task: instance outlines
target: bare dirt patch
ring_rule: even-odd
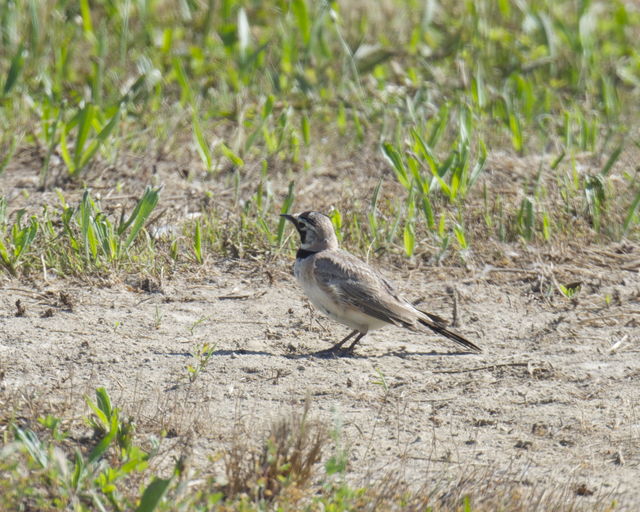
[[[28,423],[52,411],[68,420],[88,414],[81,397],[105,385],[115,403],[137,422],[137,436],[161,435],[165,461],[178,452],[189,452],[192,465],[202,471],[220,471],[220,464],[209,461],[242,428],[248,438],[259,438],[274,420],[301,408],[310,396],[312,415],[339,430],[341,445],[348,450],[351,475],[355,483],[374,483],[391,473],[417,488],[448,491],[499,486],[527,495],[565,494],[568,504],[585,509],[618,501],[620,511],[634,508],[639,493],[640,437],[639,405],[640,351],[640,250],[636,247],[619,245],[571,253],[570,249],[539,254],[513,254],[514,264],[508,268],[423,268],[388,273],[410,299],[424,298],[424,308],[449,319],[456,308],[460,331],[483,347],[481,355],[460,354],[441,337],[388,328],[366,336],[354,357],[320,358],[312,355],[345,334],[345,330],[312,312],[285,265],[268,267],[222,260],[197,276],[160,281],[134,279],[100,287],[56,279],[29,285],[18,281],[3,281],[0,301],[0,396],[5,418]],[[572,300],[550,290],[550,284],[582,281],[581,289]],[[214,346],[213,355],[199,367],[198,347]]]

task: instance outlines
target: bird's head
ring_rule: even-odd
[[[338,241],[331,221],[329,217],[321,213],[313,211],[307,211],[296,215],[283,214],[281,216],[290,221],[296,228],[300,236],[301,242],[301,248],[308,251],[317,252],[322,250],[338,248]]]

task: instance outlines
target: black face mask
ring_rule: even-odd
[[[299,226],[298,229],[298,231],[300,235],[301,242],[302,244],[306,243],[307,229],[307,228],[303,226]]]

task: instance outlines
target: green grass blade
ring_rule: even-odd
[[[221,142],[218,147],[224,156],[228,158],[235,166],[240,167],[244,167],[244,161],[236,154],[223,142]]]
[[[37,55],[39,48],[38,48],[41,37],[41,24],[38,11],[38,0],[29,0],[28,5],[29,3],[30,33],[30,51],[32,55]]]
[[[86,464],[81,452],[76,448],[75,455],[74,470],[71,479],[71,486],[73,490],[78,490],[86,474]]]
[[[11,142],[7,151],[0,161],[0,175],[2,175],[8,165],[13,157],[17,148],[20,137],[15,135],[11,138]]]
[[[202,243],[201,226],[199,221],[196,221],[194,232],[194,244],[193,246],[194,250],[194,254],[198,263],[201,264],[203,263],[202,248]]]
[[[98,213],[95,218],[94,222],[96,237],[99,245],[102,249],[103,254],[111,261],[115,259],[118,253],[118,241],[111,223],[104,213]]]
[[[401,156],[397,149],[392,144],[387,142],[388,143],[383,143],[381,147],[383,154],[390,163],[394,171],[399,182],[408,190],[412,187],[408,177],[407,170],[404,164]]]
[[[3,266],[14,278],[17,274],[15,268],[9,255],[9,251],[1,238],[0,241],[0,259]]]
[[[75,165],[68,150],[67,143],[67,138],[66,140],[68,126],[64,126],[60,133],[60,152],[61,156],[67,167],[68,172],[72,175],[75,174]]]
[[[14,240],[15,245],[13,263],[15,264],[20,258],[22,254],[31,244],[35,238],[38,228],[38,222],[36,217],[32,216],[30,223],[28,227],[18,229],[18,236]]]
[[[616,162],[620,156],[623,150],[623,146],[621,145],[615,149],[607,160],[600,172],[600,176],[607,176],[613,166]]]
[[[309,44],[311,33],[311,25],[308,12],[307,5],[305,0],[292,0],[291,5],[296,21],[296,25],[301,35],[303,43],[305,46]]]
[[[87,36],[93,34],[93,27],[90,8],[89,4],[89,0],[80,0],[80,6],[83,28],[84,32]]]
[[[118,413],[113,413],[110,419],[108,432],[98,443],[89,454],[88,461],[90,464],[96,462],[105,454],[109,447],[117,437],[119,422]]]
[[[85,248],[85,255],[88,260],[95,261],[97,257],[97,242],[93,219],[94,208],[93,203],[89,195],[89,191],[85,190],[79,209],[79,216],[81,232],[83,237],[83,241]]]
[[[196,109],[194,109],[192,123],[193,133],[196,144],[196,149],[208,172],[212,171],[213,158],[208,144],[203,135],[198,115]]]
[[[302,116],[301,125],[303,137],[303,141],[306,146],[309,146],[311,141],[310,125],[309,118],[306,114]]]
[[[181,60],[177,57],[175,57],[172,62],[173,66],[173,70],[175,74],[177,81],[181,88],[181,98],[180,100],[182,104],[191,100],[192,96],[191,87],[188,79],[185,72],[184,67]]]
[[[334,227],[335,232],[338,239],[340,242],[343,238],[343,217],[341,213],[338,209],[334,209],[329,215],[330,218]]]
[[[435,219],[432,207],[431,202],[427,194],[422,194],[422,210],[429,228],[432,232],[435,228]]]
[[[628,213],[625,219],[623,226],[623,234],[626,235],[636,214],[637,209],[640,205],[640,189],[635,197],[634,201],[632,203],[629,208]]]
[[[14,430],[17,438],[18,438],[29,453],[34,461],[38,463],[42,468],[46,468],[48,464],[48,454],[46,448],[34,432],[28,429],[23,430],[16,426]]]
[[[436,145],[439,141],[442,136],[446,131],[449,122],[450,114],[450,108],[449,104],[445,103],[440,109],[438,113],[438,119],[436,124],[435,124],[429,137],[428,146],[431,147],[436,147]]]
[[[158,203],[159,199],[160,188],[155,188],[147,187],[143,196],[134,209],[130,218],[127,222],[127,226],[131,224],[133,218],[133,225],[124,245],[124,250],[128,249],[133,242]]]
[[[483,170],[487,159],[487,152],[486,147],[483,141],[479,141],[480,151],[480,156],[474,167],[470,173],[465,193],[473,187]]]
[[[460,247],[460,249],[464,250],[468,249],[468,245],[465,234],[463,229],[461,225],[456,224],[454,227],[454,233]]]
[[[432,152],[422,137],[415,128],[412,127],[410,130],[410,133],[417,147],[418,153],[422,158],[432,157]]]
[[[156,477],[146,488],[143,494],[139,505],[136,509],[136,512],[153,512],[160,503],[166,492],[172,480],[171,478],[167,479],[158,478]]]
[[[415,232],[413,222],[409,221],[410,222],[405,223],[403,235],[404,246],[405,252],[408,257],[412,257],[415,247]]]
[[[514,113],[510,111],[508,120],[509,122],[509,128],[511,135],[512,144],[515,151],[519,153],[523,152],[523,147],[524,143],[520,120],[518,116]]]
[[[295,197],[294,190],[294,181],[290,181],[288,188],[288,192],[286,197],[280,210],[280,214],[285,214],[289,213]],[[281,245],[283,239],[285,227],[287,221],[284,217],[280,217],[279,220],[277,231],[276,241],[278,245]]]
[[[3,97],[6,97],[17,83],[20,74],[24,66],[24,61],[25,53],[24,48],[21,44],[16,53],[11,60],[11,62],[3,88]]]
[[[96,404],[100,411],[102,411],[107,418],[111,417],[114,411],[111,402],[110,397],[105,387],[101,387],[96,389]]]
[[[87,103],[81,111],[78,123],[78,133],[76,139],[74,158],[74,165],[77,171],[79,171],[81,167],[81,161],[83,157],[85,145],[89,134],[95,113],[95,108],[91,103]]]
[[[118,125],[121,114],[121,109],[118,109],[106,125],[102,129],[86,151],[82,155],[76,172],[82,170],[91,160],[97,151],[105,142]]]
[[[102,428],[107,429],[110,423],[111,411],[109,408],[105,413],[105,408],[104,403],[100,403],[99,392],[101,388],[95,391],[97,396],[95,404],[88,396],[85,396],[85,401],[90,408],[98,419],[100,424]],[[93,419],[90,421],[94,421]]]

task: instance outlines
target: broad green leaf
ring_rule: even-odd
[[[509,127],[511,134],[512,143],[514,150],[520,153],[523,149],[523,138],[521,130],[520,121],[518,117],[511,111],[509,114]]]
[[[468,248],[467,240],[466,239],[463,228],[459,225],[457,223],[454,227],[454,233],[461,249],[464,250]]]
[[[11,267],[11,260],[7,248],[1,238],[0,241],[0,257],[2,261],[6,266]]]
[[[413,254],[415,246],[415,236],[414,227],[412,222],[406,222],[404,229],[404,236],[403,234],[405,252],[408,257],[411,257]]]
[[[383,154],[391,164],[398,180],[407,190],[411,188],[411,185],[409,181],[406,168],[398,151],[391,143],[383,143],[382,148]]]
[[[310,125],[308,116],[304,115],[303,114],[301,123],[302,125],[302,131],[304,144],[308,146],[310,143]]]
[[[296,19],[298,29],[299,29],[304,45],[309,43],[311,35],[311,27],[306,1],[304,0],[292,0],[291,7]]]
[[[222,142],[217,146],[223,154],[225,156],[235,165],[238,167],[244,166],[244,161],[237,155],[223,142]]]
[[[159,200],[159,196],[160,188],[155,188],[147,187],[143,196],[138,202],[128,220],[118,230],[118,234],[123,233],[133,222],[133,226],[124,245],[124,250],[128,249],[137,236],[139,232],[156,206]]]
[[[7,96],[16,84],[19,76],[24,66],[24,61],[25,51],[23,45],[20,45],[16,53],[12,59],[5,81],[3,89],[3,96]]]
[[[172,480],[171,478],[167,479],[162,479],[156,477],[146,488],[143,494],[139,505],[136,509],[136,512],[153,512],[161,501],[165,494]]]
[[[426,220],[428,226],[430,230],[435,230],[435,220],[433,211],[431,203],[428,195],[423,193],[421,197],[422,201],[422,210]]]
[[[119,108],[108,123],[102,129],[86,151],[82,156],[78,166],[77,171],[82,170],[90,161],[99,148],[107,139],[117,126],[120,119],[121,111]]]
[[[30,222],[30,226],[20,229],[20,239],[15,248],[14,263],[17,262],[21,255],[31,244],[35,238],[38,228],[38,222],[36,216],[32,216]]]
[[[80,0],[80,7],[83,25],[83,29],[86,35],[93,35],[93,26],[91,16],[91,12],[89,4],[89,0]]]
[[[108,432],[106,434],[93,449],[89,455],[88,460],[90,464],[98,461],[106,452],[111,444],[113,443],[117,436],[119,424],[118,413],[113,413],[110,419]]]

